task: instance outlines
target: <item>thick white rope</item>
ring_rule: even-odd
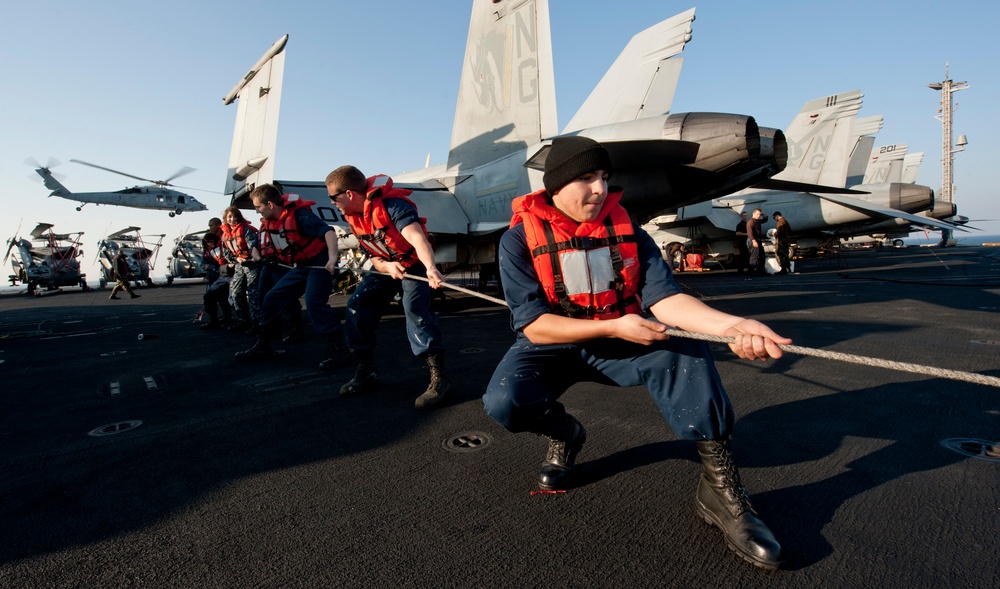
[[[947,369],[943,369],[915,364],[874,358],[793,345],[779,345],[780,349],[786,352],[858,364],[956,380],[1000,388],[1000,378],[981,374]],[[665,333],[671,336],[730,344],[734,342],[734,338],[707,334],[703,334],[668,328]],[[443,281],[441,286],[502,305],[507,306],[506,301],[455,285]],[[404,273],[405,278],[427,282],[426,278]],[[389,276],[388,274],[366,269],[356,269],[361,272]]]

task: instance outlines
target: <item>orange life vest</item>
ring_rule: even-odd
[[[262,255],[269,256],[273,255],[286,264],[293,264],[307,261],[315,257],[325,250],[326,244],[325,240],[317,237],[302,234],[297,226],[296,211],[303,208],[310,209],[316,202],[293,198],[288,194],[284,194],[283,199],[282,212],[279,218],[275,220],[261,219],[261,241]]]
[[[621,191],[609,193],[596,220],[580,224],[566,217],[550,204],[543,189],[514,200],[511,227],[523,222],[528,247],[533,259],[533,264],[553,312],[575,318],[610,319],[642,311],[638,292],[641,272],[636,238],[630,218],[624,208],[620,206]]]
[[[416,209],[416,205],[408,198],[412,190],[394,188],[391,178],[385,175],[377,175],[367,179],[366,196],[363,213],[359,213],[344,215],[360,243],[372,256],[401,263],[405,268],[409,268],[419,262],[415,249],[398,230],[389,215],[384,200],[394,198],[406,201]],[[426,219],[419,218],[420,226],[426,237]]]
[[[246,231],[255,229],[249,222],[244,221],[234,226],[230,226],[226,224],[222,224],[222,241],[226,248],[238,258],[250,259],[251,255],[251,251],[246,239]]]

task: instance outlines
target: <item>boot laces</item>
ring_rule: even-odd
[[[721,474],[724,487],[730,489],[734,497],[738,502],[740,506],[740,513],[747,512],[755,513],[747,495],[746,488],[741,481],[741,477],[733,459],[728,444],[719,443],[712,451],[717,457],[722,470]]]
[[[567,442],[553,437],[546,436],[550,441],[546,457],[546,462],[556,462],[560,464],[566,464],[568,456]]]

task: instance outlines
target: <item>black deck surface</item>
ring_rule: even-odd
[[[340,399],[335,392],[352,374],[350,366],[329,374],[316,372],[325,344],[311,332],[272,363],[236,364],[231,357],[252,342],[246,335],[200,331],[191,320],[201,306],[202,283],[139,289],[142,299],[108,301],[108,290],[41,296],[0,296],[0,587],[767,587],[992,588],[1000,586],[1000,460],[951,450],[1000,440],[1000,389],[790,354],[772,363],[740,361],[723,346],[712,347],[739,418],[733,448],[753,500],[786,551],[787,569],[770,573],[750,566],[726,550],[721,534],[694,515],[694,494],[699,467],[693,443],[676,440],[645,391],[579,384],[562,399],[588,429],[588,441],[580,456],[581,483],[563,495],[531,495],[546,442],[532,434],[510,435],[484,415],[480,397],[499,359],[513,340],[506,308],[459,293],[438,302],[455,394],[443,408],[419,413],[411,405],[428,381],[426,367],[409,353],[398,308],[379,327],[381,389],[368,396]],[[799,345],[1000,377],[1000,248],[963,247],[861,252],[798,264],[799,275],[751,279],[720,271],[677,276],[686,291],[723,310],[763,320]],[[462,436],[482,442],[470,449],[454,441]]]

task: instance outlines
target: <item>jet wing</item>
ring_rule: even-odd
[[[902,219],[919,226],[941,229],[966,231],[962,227],[949,223],[925,217],[918,216],[895,209],[880,206],[839,194],[816,194],[817,197],[857,210],[880,217]]]
[[[448,192],[429,191],[425,189],[412,192],[409,197],[417,206],[420,216],[427,219],[426,227],[428,232],[462,235],[470,234],[470,222],[469,218],[453,194]],[[397,188],[402,186],[394,183]]]
[[[779,190],[793,192],[804,192],[818,194],[869,194],[869,192],[841,187],[828,186],[776,179],[773,177],[750,187],[755,189]]]

